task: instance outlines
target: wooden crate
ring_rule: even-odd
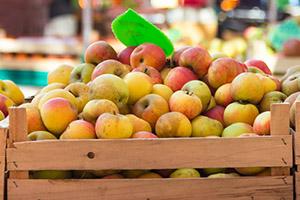
[[[2,121],[0,124],[0,200],[4,200],[5,198],[6,184],[5,180],[6,176],[5,169],[6,171],[6,149],[8,130],[8,126],[6,126],[5,122]]]
[[[295,126],[294,143],[294,153],[295,157],[294,161],[296,166],[295,179],[295,183],[296,199],[300,200],[300,103],[296,103],[295,121]]]
[[[293,199],[293,178],[290,174],[290,169],[293,165],[292,144],[292,137],[289,133],[289,104],[274,104],[272,108],[271,129],[271,136],[235,138],[176,138],[144,139],[96,140],[33,141],[26,141],[26,111],[21,108],[11,108],[10,113],[10,122],[9,145],[7,149],[7,168],[9,172],[8,185],[8,200],[20,199],[63,200],[69,199],[134,200],[192,200],[207,199],[211,200],[218,199],[226,200],[233,199],[261,199],[265,200],[272,199]],[[191,167],[198,168],[256,167],[258,166],[271,167],[271,176],[243,177],[220,179],[199,178],[195,179],[94,179],[39,180],[28,178],[28,170],[89,170],[112,169],[166,169]]]

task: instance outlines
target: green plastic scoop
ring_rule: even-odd
[[[163,33],[154,25],[142,17],[132,9],[128,9],[128,10],[113,20],[112,25],[112,30],[116,38],[121,41],[124,45],[129,46],[135,46],[139,45],[143,43],[152,43],[157,45],[161,47],[164,51],[167,56],[170,56],[173,52],[174,48],[171,42],[167,36]]]

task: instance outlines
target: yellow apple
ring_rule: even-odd
[[[64,64],[57,67],[57,68],[52,71],[48,73],[48,84],[55,83],[61,83],[66,85],[70,82],[70,78],[73,67],[69,65]]]

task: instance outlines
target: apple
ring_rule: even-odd
[[[8,108],[14,106],[15,104],[10,98],[4,95],[0,94],[0,110],[6,118],[6,115],[7,117],[9,113],[8,112]]]
[[[288,104],[292,105],[300,94],[300,90],[299,92],[294,93],[287,97],[285,94],[284,98],[285,97],[287,98],[283,101],[286,103],[290,103]]]
[[[273,91],[266,93],[263,97],[259,105],[259,108],[260,112],[269,111],[270,111],[271,107],[271,104],[276,103],[281,103],[286,101],[284,100],[288,98],[287,97],[284,93],[277,91]],[[299,93],[300,95],[300,92]]]
[[[95,99],[106,99],[110,100],[116,104],[119,107],[127,103],[129,96],[129,90],[126,83],[125,84],[124,80],[119,77],[115,75],[109,74],[103,74],[92,81],[89,92],[89,98],[90,100]]]
[[[282,50],[283,55],[289,57],[299,57],[300,55],[299,50],[300,52],[300,40],[295,38],[291,38],[293,39],[290,39],[285,42],[284,42]]]
[[[211,64],[208,71],[208,80],[209,84],[211,87],[216,89],[222,85],[227,83],[231,83],[236,76],[242,73],[247,71],[247,69],[246,65],[235,60],[230,58],[219,58],[211,63]]]
[[[235,173],[215,173],[217,174],[212,174],[207,177],[209,178],[232,178],[239,177],[239,174]]]
[[[188,46],[186,47],[182,47],[175,51],[172,56],[172,59],[171,59],[174,65],[175,66],[179,66],[179,60],[182,53],[186,50],[190,48],[192,48]]]
[[[129,95],[128,104],[132,105],[132,104],[136,103],[139,99],[146,95],[151,93],[153,85],[152,81],[150,77],[144,73],[140,72],[129,72],[123,79],[125,83],[126,83],[129,90]]]
[[[65,84],[59,83],[52,83],[48,85],[41,89],[38,93],[38,94],[42,94],[47,93],[55,89],[63,89],[67,86]]]
[[[94,124],[95,124],[97,119],[101,114],[105,113],[118,114],[119,112],[119,110],[115,103],[112,102],[112,101],[105,99],[95,99],[88,102],[83,109],[83,110],[81,115],[83,119]]]
[[[140,179],[151,179],[162,178],[164,178],[159,175],[159,174],[152,172],[147,172],[149,173],[142,174],[142,175],[137,178]]]
[[[122,175],[126,178],[136,178],[142,175],[143,174],[147,173],[150,171],[148,170],[124,170],[122,173]]]
[[[88,172],[91,172],[94,176],[98,177],[102,177],[101,178],[106,176],[113,175],[117,174],[121,172],[120,170],[92,170]]]
[[[42,140],[57,139],[53,134],[47,131],[34,131],[32,132],[27,135],[27,139],[31,141]]]
[[[133,126],[133,133],[141,132],[142,131],[147,132],[151,132],[152,130],[151,125],[146,121],[132,114],[128,114],[125,116],[129,119]]]
[[[224,117],[224,112],[225,108],[222,106],[216,105],[215,107],[209,110],[205,113],[204,112],[204,116],[206,116],[212,119],[218,120],[224,127],[225,125],[224,119],[223,115]]]
[[[124,177],[122,175],[118,174],[111,174],[113,175],[108,175],[101,178],[103,179],[123,179]]]
[[[134,68],[136,68],[143,65],[150,66],[155,68],[159,71],[163,68],[166,62],[166,56],[163,50],[163,49],[156,45],[148,43],[144,43],[136,47],[131,54],[130,59],[130,65]]]
[[[248,176],[251,175],[255,175],[260,173],[266,169],[265,167],[249,167],[244,168],[235,168],[236,171],[240,174]]]
[[[208,111],[213,108],[217,105],[214,97],[211,97],[209,104],[206,110],[204,111]]]
[[[233,100],[231,92],[231,83],[226,83],[228,84],[225,84],[221,86],[216,90],[215,95],[215,97],[214,95],[217,104],[225,107],[231,103],[233,102]]]
[[[152,67],[148,66],[141,66],[136,68],[135,68],[131,71],[136,72],[142,72],[148,75],[151,79],[153,84],[159,84],[163,83],[163,82],[160,72],[156,69]]]
[[[172,68],[168,67],[164,67],[160,72],[162,80],[163,80],[164,83],[165,81],[165,79],[170,71],[171,71]]]
[[[248,66],[248,72],[257,73],[261,74],[265,74],[262,70],[256,67]]]
[[[65,131],[60,135],[60,139],[95,139],[96,137],[95,129],[93,124],[84,120],[75,120],[70,123]]]
[[[152,92],[150,93],[155,94],[156,94],[162,97],[168,102],[170,98],[173,93],[173,92],[168,86],[161,84],[155,84],[154,86],[153,84]]]
[[[245,62],[245,63],[247,67],[255,67],[261,70],[265,73],[271,75],[272,75],[272,74],[271,70],[270,70],[265,62],[261,60],[255,59],[250,59]]]
[[[143,119],[149,123],[154,128],[156,122],[160,116],[168,112],[169,112],[169,106],[167,101],[162,97],[158,95],[154,94],[148,94],[140,99],[136,102],[132,109],[133,114],[134,114],[138,117]]]
[[[187,82],[198,79],[196,75],[189,69],[184,67],[176,67],[171,70],[170,71],[165,79],[164,84],[171,88],[174,91],[180,90]]]
[[[48,73],[48,84],[55,83],[63,83],[61,84],[67,85],[70,81],[71,73],[73,69],[73,67],[69,65],[64,64],[59,66],[52,71]]]
[[[173,172],[170,176],[170,178],[200,178],[201,175],[200,174],[196,169],[192,168],[180,168],[182,169],[178,169]]]
[[[252,133],[254,132],[252,126],[246,123],[238,122],[239,123],[234,123],[228,126],[223,130],[222,137],[238,137],[243,134],[248,133]]]
[[[130,121],[126,116],[119,114],[103,113],[105,114],[100,115],[96,122],[95,128],[96,132],[98,138],[108,139],[129,138],[130,138],[133,133],[133,127]]]
[[[189,48],[182,52],[179,59],[179,65],[185,67],[191,68],[198,76],[200,78],[202,78],[207,74],[209,66],[212,61],[212,59],[210,55],[207,50],[204,49],[199,47],[191,47],[193,48]]]
[[[237,102],[233,102],[226,107],[224,111],[224,121],[227,126],[233,124],[233,123],[242,122],[250,124],[248,125],[253,125],[253,123],[259,112],[256,106],[252,104],[242,104]]]
[[[226,171],[226,169],[224,168],[207,168],[203,169],[203,172],[207,175],[217,174],[221,173],[225,173]]]
[[[275,91],[280,89],[280,87],[278,89],[278,85],[275,80],[275,76],[274,79],[265,75],[261,74],[257,74],[257,75],[260,79],[262,83],[264,90],[264,94],[269,93],[267,92]],[[278,84],[280,85],[280,83]]]
[[[270,111],[265,111],[267,112],[260,113],[256,118],[253,125],[253,131],[258,134],[261,135],[270,135],[270,125],[271,115]]]
[[[179,112],[168,112],[159,117],[159,118],[156,123],[155,127],[155,131],[158,137],[163,137],[161,138],[170,137],[190,137],[192,133],[192,127],[191,123],[187,117],[181,113]]]
[[[130,57],[132,53],[136,47],[137,46],[130,46],[128,47],[127,47],[120,52],[119,52],[118,56],[118,60],[122,63],[128,65],[130,65]]]
[[[93,64],[87,63],[83,63],[74,67],[72,71],[71,70],[70,79],[70,83],[79,82],[87,83],[91,80],[91,76],[94,70],[95,66]]]
[[[26,110],[27,128],[27,132],[30,133],[36,131],[45,131],[46,129],[43,123],[40,113],[39,109],[34,105],[30,103],[26,103],[19,106],[20,107],[25,108]]]
[[[84,59],[86,63],[90,63],[96,65],[97,65],[103,61],[105,60],[112,59],[117,59],[117,54],[115,51],[107,42],[103,41],[98,41],[89,45],[86,50],[84,55]]]
[[[202,109],[202,104],[200,98],[194,94],[187,91],[185,91],[179,90],[172,94],[172,95],[169,100],[169,103],[170,111],[177,112],[179,112],[183,114],[190,119],[192,119],[199,115],[201,113]]]
[[[211,92],[209,88],[204,82],[197,80],[194,80],[187,82],[182,88],[183,91],[186,91],[190,93],[194,94],[198,97],[200,98],[202,105],[202,111],[204,111],[207,109],[210,102],[211,98],[212,97]]]
[[[93,80],[97,77],[103,74],[113,74],[121,78],[123,78],[126,74],[130,72],[130,71],[127,67],[127,66],[123,64],[118,61],[110,59],[108,60],[106,60],[98,64],[95,68],[91,76],[91,80]]]
[[[78,110],[78,105],[77,100],[73,94],[66,90],[62,89],[54,89],[47,93],[42,96],[38,103],[38,108],[41,110],[42,105],[49,100],[53,98],[59,98],[57,97],[63,98],[67,100]]]
[[[21,90],[13,81],[7,80],[0,80],[0,94],[4,95],[10,98],[16,105],[20,105],[20,104],[24,103],[24,95]]]
[[[64,90],[65,90],[71,93],[76,99],[76,103],[78,110],[79,114],[81,112],[86,104],[89,100],[89,87],[85,84],[81,82],[76,82],[68,85]]]
[[[205,116],[199,116],[192,120],[192,136],[194,137],[198,137],[215,136],[221,136],[223,131],[223,125],[218,121]]]
[[[74,170],[76,171],[72,171],[72,177],[76,179],[92,179],[96,177],[91,173],[93,172],[86,170],[85,170]]]
[[[43,103],[40,109],[42,121],[47,129],[56,136],[60,136],[61,134],[67,127],[71,122],[77,119],[77,108],[72,105],[69,101],[63,98],[53,98]]]
[[[281,87],[282,85],[282,92],[288,96],[296,92],[300,91],[300,74],[298,74],[296,73],[291,75],[283,81]]]
[[[34,171],[30,172],[30,178],[35,179],[70,179],[72,177],[72,173],[71,171],[55,170],[44,170],[40,171]]]
[[[231,84],[231,94],[234,100],[237,101],[244,101],[249,102],[255,104],[260,102],[264,95],[265,91],[262,80],[255,74],[250,72],[246,72],[241,74],[240,74],[235,78],[234,79]]]
[[[144,131],[141,131],[137,132],[132,135],[132,138],[158,138],[156,135],[150,132]]]

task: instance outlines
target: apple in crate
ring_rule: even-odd
[[[45,131],[46,129],[46,128],[43,123],[40,113],[39,109],[34,105],[30,103],[26,103],[19,106],[21,108],[25,108],[26,110],[27,128],[28,133],[30,133],[36,131]]]
[[[286,101],[287,97],[284,93],[277,91],[272,91],[267,93],[266,93],[261,101],[259,105],[259,109],[261,111],[259,112],[270,111],[271,107],[271,104],[276,103],[281,103]],[[290,98],[292,96],[291,94]],[[300,95],[300,92],[299,93]]]
[[[224,111],[224,121],[227,126],[237,122],[242,122],[247,123],[252,126],[255,119],[259,113],[259,112],[256,106],[252,104],[242,104],[237,102],[233,102],[226,107]]]
[[[103,41],[98,41],[89,45],[85,52],[84,58],[86,63],[90,63],[96,65],[97,65],[103,61],[106,60],[110,59],[114,59],[117,60],[117,54],[115,51],[107,42]]]
[[[201,175],[200,174],[196,169],[192,168],[180,168],[182,169],[178,169],[173,172],[170,176],[170,178],[200,178]]]
[[[27,139],[31,141],[42,140],[46,140],[57,139],[53,134],[47,131],[35,131],[31,132],[31,133],[27,135]]]
[[[96,122],[95,129],[96,129],[96,133],[98,138],[109,139],[126,138],[130,138],[133,133],[133,127],[129,119],[125,116],[120,114],[115,114],[105,113],[101,115],[100,115]]]
[[[197,80],[194,80],[187,82],[182,88],[183,91],[187,91],[190,93],[194,94],[198,97],[200,98],[202,105],[202,111],[205,111],[208,107],[212,97],[211,92],[208,86],[204,82]]]
[[[246,65],[235,60],[230,58],[219,58],[211,63],[211,64],[208,71],[208,80],[209,84],[212,88],[216,89],[222,85],[227,83],[231,83],[234,78],[238,75],[242,73],[247,71],[247,69]]]
[[[20,104],[24,103],[24,95],[21,90],[13,81],[7,80],[0,80],[0,94],[4,95],[10,98],[16,105],[20,105]]]
[[[197,75],[199,78],[203,78],[207,73],[211,62],[212,62],[212,58],[208,52],[208,51],[202,48],[198,47],[191,47],[182,52],[179,59],[179,65],[185,67],[192,69]]]
[[[171,88],[174,91],[180,90],[187,82],[198,79],[195,73],[189,69],[184,67],[174,67],[176,68],[171,69],[167,75],[164,81],[164,84]]]
[[[136,47],[137,46],[130,46],[128,47],[127,47],[120,52],[119,52],[118,56],[118,60],[122,63],[128,65],[130,65],[130,57],[132,53]]]
[[[105,99],[95,99],[88,102],[83,109],[82,114],[81,112],[81,117],[85,120],[94,124],[95,124],[97,119],[101,114],[106,113],[116,114],[119,113],[119,110],[115,103],[112,102],[112,101]]]
[[[132,135],[132,138],[158,138],[156,135],[150,132],[144,131],[141,131],[137,132]]]
[[[168,112],[169,112],[169,106],[167,101],[162,97],[158,95],[154,94],[148,94],[140,99],[136,102],[132,109],[133,114],[134,114],[138,117],[143,119],[146,121],[154,128],[156,122],[160,116]]]
[[[155,68],[159,71],[165,66],[166,60],[166,56],[163,50],[159,46],[152,44],[148,43],[144,43],[136,47],[131,54],[130,59],[130,65],[134,68],[136,68],[140,66],[150,66]]]
[[[84,120],[75,120],[70,123],[64,132],[60,135],[60,139],[95,139],[96,137],[95,129],[93,124]]]
[[[137,178],[140,179],[151,179],[162,178],[164,178],[159,175],[159,174],[152,172],[147,172],[149,173],[142,174],[142,175]]]
[[[205,116],[197,116],[196,118],[192,120],[192,136],[194,137],[198,137],[215,136],[221,136],[223,131],[223,125],[218,121]]]
[[[37,93],[40,94],[44,94],[49,92],[55,89],[63,89],[67,86],[65,84],[61,83],[51,83],[49,84],[43,88]]]
[[[162,97],[168,102],[170,98],[173,93],[173,91],[167,86],[163,84],[155,84],[154,86],[153,84],[152,92],[150,93],[155,94],[156,94]]]
[[[270,74],[272,74],[271,70],[270,70],[265,62],[261,60],[255,59],[250,59],[245,62],[245,63],[247,67],[255,67],[261,70],[266,74],[272,75]]]
[[[128,104],[132,105],[132,104],[136,103],[139,99],[146,95],[151,93],[153,85],[152,81],[150,77],[144,73],[140,72],[129,72],[123,79],[125,83],[126,83],[129,90],[129,95]]]
[[[233,100],[231,92],[231,83],[226,83],[228,84],[225,84],[219,87],[216,91],[214,96],[217,104],[225,107],[231,103],[233,102]]]
[[[74,67],[71,73],[70,78],[70,83],[76,82],[80,82],[87,83],[91,80],[91,76],[94,70],[95,66],[93,64],[87,63],[83,63]]]
[[[138,72],[142,72],[148,75],[151,79],[153,84],[158,84],[163,83],[163,82],[160,72],[156,69],[152,67],[148,66],[141,66],[136,68],[135,68],[131,71],[135,72],[138,71]]]
[[[168,112],[170,113],[163,114],[157,121],[155,127],[155,131],[158,137],[163,137],[161,138],[170,137],[190,137],[192,133],[192,127],[191,123],[187,117],[181,113],[179,112]]]
[[[146,121],[132,114],[127,114],[126,116],[130,121],[133,126],[133,133],[141,132],[142,131],[147,132],[151,132],[152,130],[151,125]]]
[[[209,110],[205,113],[203,114],[206,116],[212,119],[219,120],[217,121],[221,122],[222,125],[225,126],[224,118],[224,114],[225,108],[222,106],[216,105],[215,107]]]
[[[68,91],[63,89],[55,89],[43,95],[38,102],[38,108],[41,110],[42,105],[49,100],[55,98],[63,98],[69,101],[74,107],[78,109],[77,105],[77,101],[74,95]]]
[[[202,104],[200,98],[194,94],[187,91],[179,90],[172,94],[172,95],[169,100],[169,103],[170,111],[179,112],[180,112],[186,116],[190,119],[192,119],[199,115],[201,113],[202,109]]]
[[[64,90],[65,90],[71,93],[75,97],[76,101],[76,103],[78,110],[79,114],[83,109],[85,105],[86,105],[89,100],[89,87],[85,84],[80,82],[76,82],[68,85]]]
[[[238,122],[239,123],[235,123],[228,126],[223,130],[222,137],[237,137],[243,134],[248,133],[254,133],[252,126],[246,123]]]
[[[126,74],[130,72],[127,66],[123,64],[116,60],[108,59],[110,60],[106,60],[98,64],[95,68],[91,76],[91,80],[93,80],[97,77],[103,74],[113,74],[121,78],[123,78]]]
[[[53,98],[43,103],[40,109],[41,115],[41,117],[46,128],[52,133],[57,136],[61,135],[61,134],[67,127],[71,122],[77,119],[77,108],[72,105],[69,101],[63,98]]]
[[[73,67],[69,65],[64,64],[59,66],[52,71],[48,73],[48,84],[55,83],[63,83],[61,84],[67,85],[70,81],[71,73],[73,69]]]
[[[8,97],[4,95],[0,94],[0,110],[4,116],[5,118],[8,114],[8,108],[15,105],[15,103]]]
[[[115,75],[109,74],[103,74],[92,81],[90,85],[89,95],[89,99],[106,99],[110,100],[115,103],[118,107],[123,105],[128,103],[127,102],[129,97],[129,92],[128,87],[124,80],[119,77]]]
[[[256,118],[253,125],[253,131],[259,135],[269,135],[270,133],[270,129],[271,113],[270,111],[265,111],[267,112],[260,113]]]

